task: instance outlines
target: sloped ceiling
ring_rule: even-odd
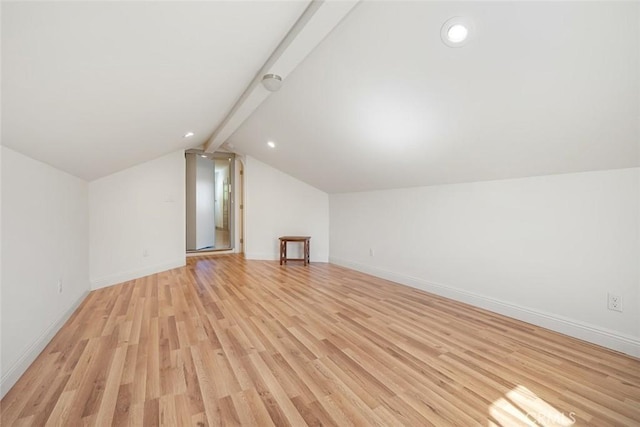
[[[307,6],[308,1],[234,1],[178,2],[2,2],[2,144],[87,180],[94,179],[181,148],[193,147],[204,143],[269,56]],[[195,131],[195,137],[187,140],[182,137],[188,131]]]
[[[329,193],[499,179],[638,166],[640,133],[639,2],[361,2],[286,80],[282,89],[267,99],[227,141],[234,149],[257,158]],[[464,48],[445,47],[439,35],[444,21],[457,15],[472,19],[477,32]],[[275,150],[266,146],[268,139],[277,143]]]

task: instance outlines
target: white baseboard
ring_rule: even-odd
[[[260,260],[279,261],[279,254],[268,253],[250,252],[245,252],[245,259],[250,260]],[[313,256],[313,253],[310,260],[311,263],[325,263],[329,262],[329,257],[321,256]]]
[[[82,302],[88,295],[90,291],[85,291],[69,308],[62,313],[60,317],[43,332],[24,352],[20,357],[7,371],[0,380],[0,398],[4,397],[7,392],[13,387],[18,380],[35,360]]]
[[[279,255],[274,253],[266,252],[245,252],[245,258],[248,260],[279,260]]]
[[[186,255],[187,258],[193,257],[210,256],[222,255],[238,253],[233,249],[229,249],[231,250],[221,250],[209,251],[191,252],[187,252]]]
[[[176,268],[182,267],[186,265],[186,257],[182,257],[177,259],[163,263],[138,269],[97,278],[91,280],[91,289],[94,290],[132,280],[149,275],[154,274]]]
[[[522,306],[448,286],[431,282],[418,278],[339,258],[330,257],[328,262],[432,293],[441,296],[466,303],[481,308],[558,332],[573,337],[612,349],[636,357],[640,357],[640,339],[603,328],[558,315]]]

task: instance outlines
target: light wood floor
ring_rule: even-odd
[[[386,425],[534,425],[534,419],[541,425],[640,425],[640,360],[477,309],[332,265],[322,264],[279,266],[277,262],[245,261],[237,255],[189,258],[187,267],[92,292],[66,325],[2,401],[2,426],[19,425],[168,425],[172,426],[241,425]]]

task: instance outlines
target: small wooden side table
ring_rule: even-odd
[[[279,238],[280,242],[280,265],[285,264],[289,261],[303,261],[305,266],[310,262],[310,236],[284,236]],[[303,242],[303,258],[287,258],[287,242]]]

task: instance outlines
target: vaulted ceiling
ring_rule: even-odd
[[[91,2],[2,2],[2,144],[88,180],[103,176],[175,150],[204,144],[245,88],[307,6],[308,1],[118,2]],[[196,134],[191,140],[182,137],[189,130]]]
[[[640,137],[640,5],[636,2],[467,2],[364,1],[357,5],[285,79],[282,89],[266,98],[245,121],[239,119],[225,146],[257,158],[329,193],[474,181],[638,166]],[[181,148],[193,147],[206,143],[267,59],[308,5],[308,1],[213,2],[2,2],[2,144],[89,180]],[[464,47],[450,48],[441,41],[441,29],[446,20],[459,15],[474,22],[470,40]],[[188,130],[196,133],[192,140],[181,137]],[[266,146],[269,139],[277,144],[273,150]]]
[[[266,100],[229,140],[234,147],[326,191],[341,192],[488,180],[638,166],[640,137],[639,2],[362,2],[286,80],[282,89]],[[459,16],[472,19],[476,31],[465,47],[450,48],[441,41],[441,27],[449,18]],[[267,139],[277,143],[275,150],[266,146]]]

